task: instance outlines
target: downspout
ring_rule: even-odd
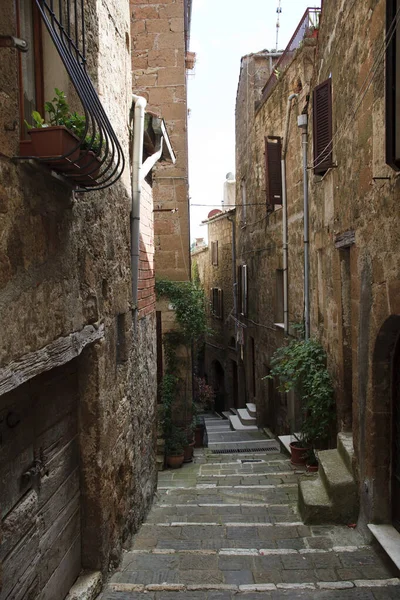
[[[292,100],[298,97],[298,94],[293,93],[288,97],[284,135],[282,145],[281,169],[282,185],[282,209],[283,213],[282,224],[283,229],[282,234],[283,256],[283,296],[284,328],[284,333],[289,334],[289,318],[288,295],[288,226],[287,203],[286,176],[286,157],[288,142],[289,122],[292,103]]]
[[[303,164],[303,183],[304,205],[303,211],[304,213],[304,307],[305,329],[305,339],[308,340],[310,336],[310,300],[309,277],[309,213],[308,190],[307,150],[308,141],[307,140],[307,130],[308,118],[307,114],[303,114],[298,117],[298,125],[302,130],[302,142]]]
[[[139,266],[140,244],[140,213],[141,191],[143,152],[144,127],[145,119],[145,110],[147,103],[145,98],[133,94],[132,98],[135,104],[134,113],[134,126],[132,144],[132,200],[130,221],[131,239],[131,260],[132,282],[132,306],[134,313],[134,323],[136,328],[138,312],[138,284]]]
[[[235,321],[235,346],[237,341],[237,321],[238,317],[237,296],[236,266],[236,238],[235,219],[232,217],[227,217],[228,221],[230,221],[232,225],[232,266],[233,298],[233,302]]]

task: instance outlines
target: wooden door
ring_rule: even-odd
[[[392,517],[393,525],[400,533],[400,339],[397,343],[394,355],[392,384],[393,390],[393,435],[392,458]]]
[[[78,395],[76,360],[66,366],[53,370],[34,379],[0,398],[0,504],[2,523],[2,537],[0,549],[0,559],[3,573],[0,600],[63,600],[79,573],[81,565],[80,503],[78,429],[77,415]]]

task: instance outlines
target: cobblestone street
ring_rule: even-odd
[[[134,539],[132,550],[125,553],[120,567],[107,584],[100,600],[248,600],[275,599],[382,600],[400,598],[400,582],[397,571],[379,549],[365,544],[363,539],[354,529],[340,526],[304,526],[297,512],[297,479],[300,475],[294,471],[287,456],[278,453],[228,454],[212,454],[207,449],[195,451],[195,461],[176,471],[168,470],[159,474],[158,497],[147,519]]]

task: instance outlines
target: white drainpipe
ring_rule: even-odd
[[[281,169],[282,183],[282,209],[283,213],[282,224],[283,229],[282,233],[283,255],[283,296],[284,328],[285,335],[289,333],[289,315],[288,292],[288,226],[287,203],[286,176],[286,157],[288,141],[289,123],[291,108],[292,104],[292,100],[298,97],[298,94],[293,93],[288,97],[284,135],[282,145]]]
[[[134,127],[132,143],[132,194],[131,217],[131,259],[132,281],[132,305],[134,312],[134,321],[137,322],[138,306],[138,284],[139,266],[140,244],[140,213],[141,191],[143,153],[144,126],[145,120],[145,110],[147,103],[146,99],[140,96],[132,95],[133,100],[135,104],[134,115]]]
[[[162,155],[164,138],[161,133],[157,135],[156,147],[156,151],[143,162],[143,148],[145,117],[145,111],[147,103],[146,98],[132,94],[132,98],[135,104],[134,115],[134,127],[132,143],[132,163],[131,168],[132,194],[131,217],[131,260],[132,282],[132,305],[134,312],[134,322],[136,327],[138,311],[138,292],[139,270],[140,248],[140,218],[141,196],[141,186],[142,182]]]

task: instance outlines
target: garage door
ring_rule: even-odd
[[[0,396],[0,504],[2,523],[2,537],[0,549],[0,559],[2,563],[2,587],[0,593],[0,600],[63,600],[79,573],[81,564],[79,460],[77,408],[78,404],[77,362],[73,361],[67,365],[37,377],[8,394]]]

